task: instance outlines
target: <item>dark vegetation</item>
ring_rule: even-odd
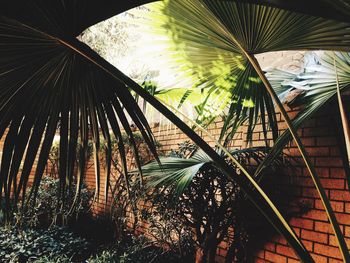
[[[92,207],[94,200],[94,193],[83,184],[80,197],[75,200],[76,182],[66,189],[66,201],[64,206],[58,201],[59,181],[57,177],[59,169],[58,147],[52,146],[47,174],[42,181],[33,208],[22,206],[14,207],[14,216],[1,230],[1,239],[0,254],[3,262],[82,262],[86,261],[91,262],[194,262],[196,257],[197,262],[214,262],[217,248],[223,241],[229,251],[225,262],[248,262],[255,242],[263,235],[275,233],[265,220],[253,207],[239,187],[219,170],[215,166],[204,154],[198,163],[204,162],[198,169],[191,170],[187,186],[181,192],[175,187],[152,187],[152,182],[157,179],[159,166],[154,161],[143,167],[145,182],[141,187],[138,169],[132,171],[126,181],[120,162],[117,143],[113,141],[113,158],[111,175],[113,179],[111,185],[111,208],[104,214],[94,215]],[[252,172],[265,155],[267,148],[255,148],[241,151],[234,151],[235,156]],[[181,160],[191,160],[200,152],[194,144],[187,141],[180,144],[178,149],[162,160],[165,170],[167,165],[166,158],[173,158],[181,168]],[[279,159],[258,179],[267,192],[274,193],[277,201],[281,198],[272,190],[280,177],[275,175],[285,160]],[[151,156],[139,133],[133,132],[142,165],[150,160]],[[127,164],[130,171],[136,167],[133,149],[125,136],[126,154],[132,160]],[[150,175],[149,166],[154,169]],[[235,168],[228,159],[228,163]]]

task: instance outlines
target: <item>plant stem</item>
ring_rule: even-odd
[[[350,257],[348,249],[342,233],[338,224],[332,207],[319,178],[316,171],[309,158],[305,148],[302,143],[300,138],[298,135],[296,130],[293,125],[291,120],[288,115],[282,103],[275,92],[267,78],[263,72],[256,58],[250,54],[244,53],[249,61],[255,69],[273,100],[276,103],[277,107],[281,113],[283,118],[286,123],[289,130],[299,150],[307,168],[312,178],[314,184],[321,198],[323,204],[325,208],[327,215],[337,239],[338,244],[341,251],[344,262],[350,262]]]
[[[347,153],[347,155],[349,166],[350,164],[350,131],[348,122],[345,110],[345,108],[342,101],[340,87],[339,82],[337,69],[335,56],[337,55],[333,51],[334,67],[336,79],[337,95],[337,96],[340,114],[341,116],[342,125],[345,141]]]

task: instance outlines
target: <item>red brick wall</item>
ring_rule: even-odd
[[[350,195],[345,178],[345,173],[339,147],[335,126],[336,125],[333,121],[334,113],[331,106],[336,107],[336,105],[330,105],[313,119],[309,121],[304,126],[299,132],[321,179],[322,184],[326,191],[346,239],[349,247],[350,243]],[[290,223],[307,248],[312,254],[316,262],[340,262],[341,256],[337,246],[336,241],[327,219],[323,206],[307,170],[303,165],[299,165],[297,175],[297,182],[292,183],[288,186],[295,188],[295,194],[298,199],[308,204],[311,210],[300,216],[291,219]],[[287,245],[283,238],[277,237],[267,242],[264,248],[258,255],[258,262],[295,262],[296,258],[293,252]],[[293,143],[288,147],[288,152],[295,156],[300,156],[298,151]]]
[[[350,247],[350,195],[345,178],[345,173],[339,147],[339,139],[337,139],[335,120],[337,104],[331,104],[306,123],[298,132],[320,177],[323,185],[330,200],[348,244]],[[295,167],[288,183],[280,186],[281,191],[287,190],[293,197],[293,203],[286,204],[289,210],[294,210],[301,202],[307,206],[309,211],[296,217],[291,218],[289,222],[306,247],[312,254],[316,262],[340,262],[341,256],[336,244],[335,238],[328,222],[327,217],[312,181],[303,163],[297,148],[294,143],[290,143],[286,150],[287,153],[295,157]],[[282,237],[276,236],[265,241],[265,245],[256,253],[255,262],[299,262],[293,251]],[[154,128],[154,134],[156,138],[162,145],[161,151],[168,152],[172,149],[177,149],[177,144],[188,139],[185,135],[173,126],[166,125]],[[248,146],[245,140],[246,128],[242,127],[235,137],[232,148],[243,148]],[[264,146],[262,129],[258,126],[253,135],[253,141],[250,146]],[[210,126],[209,130],[212,135],[218,137],[223,122],[218,121]],[[224,243],[218,250],[218,262],[223,262],[226,252]],[[94,170],[88,170],[87,181],[94,185]],[[284,130],[287,125],[278,117],[280,130]],[[297,114],[297,110],[290,110],[289,113],[292,118]],[[98,204],[98,211],[102,212],[105,206]],[[205,140],[214,145],[209,139],[204,136]]]

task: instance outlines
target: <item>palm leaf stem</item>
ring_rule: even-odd
[[[344,262],[350,262],[350,255],[343,235],[340,229],[340,227],[337,221],[329,200],[327,196],[315,169],[311,162],[298,134],[291,121],[282,103],[279,99],[277,95],[261,68],[256,58],[247,52],[242,48],[242,50],[258,74],[277,107],[281,113],[284,120],[299,150],[307,168],[312,178],[314,184],[317,190],[322,201],[324,207],[336,237]]]
[[[350,166],[350,131],[348,122],[345,110],[341,96],[338,74],[335,56],[336,56],[334,52],[333,53],[333,58],[335,74],[336,78],[337,96],[339,108],[344,136],[345,140],[347,155],[348,161]]]
[[[350,255],[343,235],[341,231],[333,210],[331,206],[328,198],[323,187],[315,169],[310,160],[304,146],[303,145],[300,138],[297,134],[297,132],[293,125],[291,120],[288,115],[282,103],[265,75],[258,62],[254,55],[250,54],[235,37],[231,34],[231,39],[235,45],[239,48],[243,55],[246,57],[257,73],[271,97],[280,111],[285,122],[299,150],[307,168],[312,178],[314,184],[318,192],[326,211],[329,220],[331,224],[337,240],[344,262],[350,262]]]

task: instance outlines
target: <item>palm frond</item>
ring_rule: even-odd
[[[303,123],[314,115],[325,105],[335,97],[337,93],[336,80],[333,61],[333,52],[324,52],[320,53],[311,53],[307,54],[307,59],[305,68],[303,73],[295,74],[279,70],[273,70],[267,73],[267,76],[277,93],[282,97],[284,97],[287,91],[296,90],[305,91],[295,99],[294,105],[307,105],[298,114],[293,121],[294,127],[299,128]],[[340,52],[336,52],[336,59],[340,89],[343,91],[349,89],[350,85],[350,56],[348,53]],[[282,151],[285,146],[292,138],[290,133],[287,129],[284,133],[279,136],[268,157],[260,166],[256,173],[258,173],[265,167]],[[285,80],[285,75],[289,76],[289,80]]]
[[[347,49],[350,38],[347,33],[349,24],[338,22],[268,6],[276,4],[265,1],[267,5],[258,5],[250,2],[255,1],[234,1],[186,0],[184,1],[169,1],[148,5],[153,12],[149,21],[155,28],[153,34],[168,34],[168,38],[162,38],[169,46],[167,50],[170,57],[168,62],[181,71],[177,79],[189,79],[186,83],[192,83],[192,87],[208,91],[208,96],[204,98],[202,102],[196,106],[200,123],[203,124],[205,120],[209,122],[215,119],[214,115],[206,117],[207,111],[201,111],[209,101],[212,108],[224,109],[225,124],[220,139],[224,139],[226,132],[227,140],[231,139],[238,125],[244,121],[248,124],[248,140],[250,137],[260,115],[264,117],[266,112],[270,113],[267,118],[262,119],[264,131],[272,129],[275,140],[277,136],[277,128],[272,101],[260,79],[246,57],[244,53],[255,54],[270,51],[305,49]],[[209,100],[210,96],[220,96],[230,98],[226,100]]]
[[[100,175],[98,151],[100,147],[100,130],[106,142],[107,155],[110,156],[109,138],[109,127],[113,127],[117,139],[121,140],[118,130],[119,126],[123,127],[132,141],[132,133],[129,127],[131,121],[136,124],[153,154],[157,156],[152,135],[146,120],[124,83],[113,79],[73,50],[67,48],[62,40],[10,18],[0,16],[1,55],[0,62],[0,93],[1,107],[0,111],[1,127],[1,137],[6,136],[1,161],[0,180],[1,184],[0,195],[4,194],[7,206],[9,208],[11,193],[15,193],[16,201],[20,196],[24,197],[30,174],[36,156],[38,156],[31,196],[35,198],[40,181],[45,168],[52,142],[59,124],[60,142],[60,190],[63,194],[66,187],[71,188],[74,175],[74,164],[78,155],[79,163],[86,163],[84,154],[77,154],[78,142],[80,151],[87,152],[88,138],[92,137],[94,152],[96,183],[96,196],[99,196],[101,175]],[[108,185],[109,169],[107,169],[106,179]],[[110,157],[106,166],[110,168]],[[22,164],[24,169],[19,171]]]
[[[193,178],[200,170],[204,165],[211,165],[215,166],[215,163],[203,150],[199,149],[188,158],[176,157],[160,157],[161,165],[154,161],[142,166],[143,175],[145,176],[146,185],[149,189],[161,187],[170,188],[174,194],[174,198],[179,197],[191,182]],[[247,167],[254,164],[255,167],[262,162],[267,154],[269,149],[264,147],[258,148],[249,148],[241,150],[234,150],[229,153]],[[219,150],[217,152],[222,158],[227,159],[224,153]],[[276,158],[274,162],[279,162]]]

